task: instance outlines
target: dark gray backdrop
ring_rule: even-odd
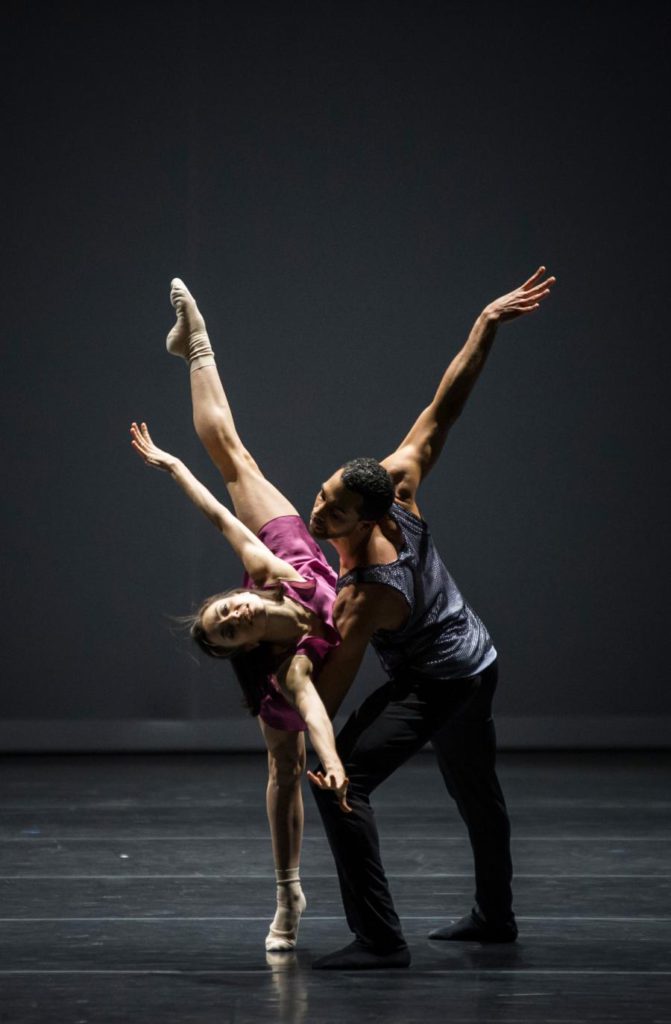
[[[2,394],[4,468],[2,741],[9,749],[238,744],[253,734],[240,725],[239,699],[228,667],[197,661],[167,619],[240,576],[224,544],[165,476],[146,469],[128,446],[129,421],[145,417],[159,444],[179,454],[211,487],[225,493],[192,432],[186,368],[164,353],[170,277],[183,276],[201,302],[243,438],[271,477],[307,512],[316,487],[342,460],[357,454],[387,455],[422,408],[482,306],[544,263],[559,277],[556,292],[539,314],[503,328],[485,373],[422,494],[421,507],[461,588],[488,624],[501,653],[500,721],[506,743],[665,743],[671,711],[666,674],[668,527],[668,17],[657,4],[388,2],[148,3],[12,3],[4,16],[6,112]],[[359,697],[380,678],[372,658],[356,688]]]

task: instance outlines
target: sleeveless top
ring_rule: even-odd
[[[337,591],[350,584],[365,583],[381,583],[399,590],[407,603],[410,614],[404,626],[397,630],[380,630],[373,634],[371,642],[385,670],[392,676],[402,671],[410,671],[434,679],[453,679],[477,675],[496,659],[496,651],[484,624],[463,598],[456,584],[438,554],[426,523],[398,503],[394,503],[388,513],[401,530],[404,543],[395,561],[389,564],[358,567],[338,579]]]

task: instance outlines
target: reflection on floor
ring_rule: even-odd
[[[0,918],[0,1022],[129,1022],[329,1022],[552,1024],[607,1022],[671,1022],[671,757],[667,754],[502,754],[500,769],[514,828],[515,892],[520,938],[515,946],[486,946],[429,942],[427,931],[468,911],[472,901],[471,860],[464,828],[444,790],[431,754],[421,754],[381,788],[375,799],[385,863],[414,959],[409,971],[333,974],[311,972],[311,960],[349,941],[330,855],[306,785],[306,831],[302,875],[308,902],[296,955],[266,955],[262,944],[275,899],[271,855],[264,813],[264,760],[260,755],[15,757],[0,759]]]

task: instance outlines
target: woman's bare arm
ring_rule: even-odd
[[[336,748],[336,744],[332,724],[325,707],[312,681],[312,663],[304,654],[297,654],[284,664],[278,672],[277,677],[283,695],[296,709],[306,723],[311,743],[321,762],[323,771],[316,774],[308,772],[311,781],[322,788],[331,789],[336,792],[341,809],[346,812],[351,810],[346,799],[348,780]]]
[[[145,423],[133,423],[131,427],[132,445],[149,466],[168,472],[189,498],[225,537],[241,560],[245,569],[257,585],[262,586],[280,579],[298,580],[303,579],[291,565],[273,554],[267,546],[225,507],[214,496],[189,470],[178,458],[160,449],[153,443]]]

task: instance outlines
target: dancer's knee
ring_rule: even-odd
[[[236,482],[248,475],[260,473],[259,467],[249,451],[245,448],[237,434],[224,422],[209,419],[204,423],[195,422],[197,434],[212,460],[222,473],[227,483]]]
[[[314,784],[310,784],[310,788],[320,814],[326,826],[332,818],[339,825],[338,818],[350,817],[350,815],[344,815],[342,811],[339,807],[337,799],[333,791],[322,789],[318,786]],[[349,789],[348,791],[348,803],[350,798]]]
[[[240,439],[230,421],[230,417],[226,416],[224,412],[218,410],[215,405],[204,410],[195,408],[193,419],[195,429],[202,443],[210,450],[219,450],[242,456],[245,450]]]
[[[299,787],[306,764],[305,750],[287,751],[277,751],[269,752],[268,758],[269,784],[276,788],[285,790]]]

